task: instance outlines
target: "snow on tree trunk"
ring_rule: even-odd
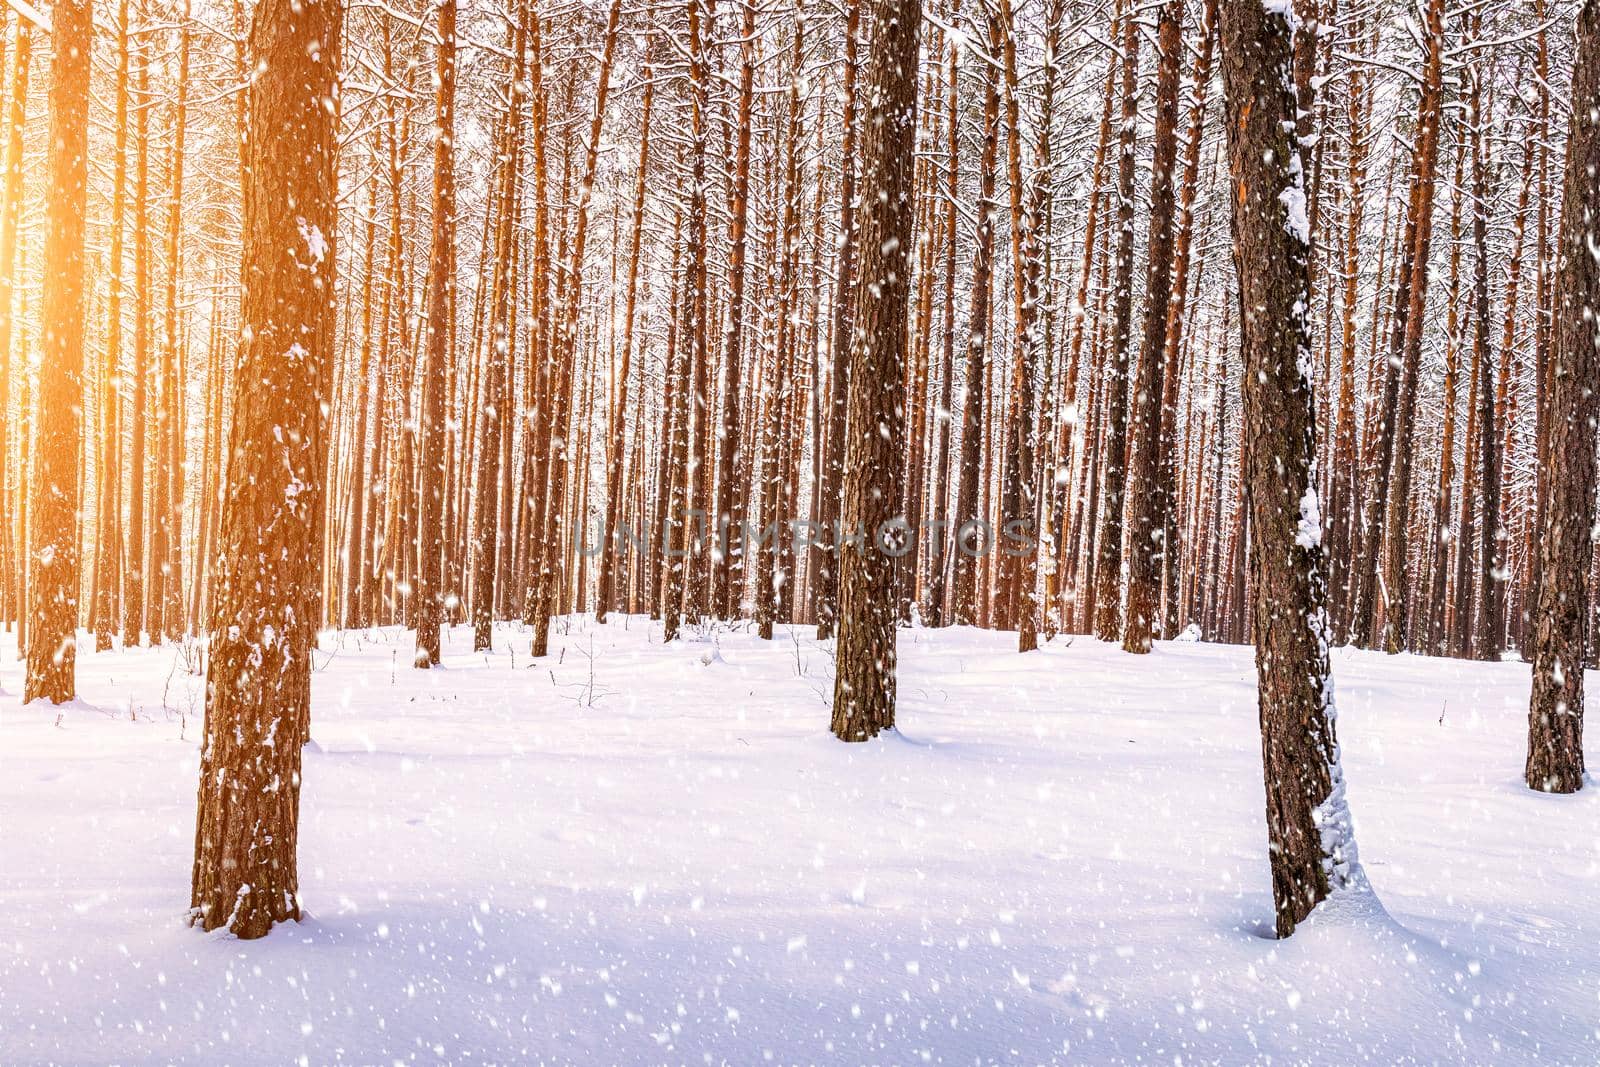
[[[301,754],[310,692],[308,660],[314,648],[323,487],[327,451],[325,402],[330,398],[335,326],[336,79],[340,57],[342,8],[332,0],[263,0],[255,12],[249,44],[257,62],[251,95],[245,191],[242,332],[231,434],[230,491],[223,505],[213,605],[191,903],[191,921],[209,931],[224,926],[241,939],[264,936],[275,923],[300,918],[296,856]]]
[[[840,594],[832,732],[844,741],[863,741],[894,725],[896,687],[896,570],[913,543],[904,516],[897,513],[903,497],[904,409],[910,254],[913,239],[916,79],[921,12],[918,0],[880,0],[875,6],[866,84],[862,180],[859,256],[853,287],[841,521],[845,530],[865,534],[862,548],[839,548]]]
[[[28,590],[29,635],[27,640],[24,702],[42,698],[58,704],[74,699],[80,565],[77,525],[82,491],[78,461],[84,393],[84,264],[89,76],[92,45],[92,14],[89,0],[61,0],[52,10],[54,57],[51,68],[48,181],[51,192],[44,251],[44,277],[41,316],[43,349],[37,397],[37,441],[31,488],[33,507],[31,545],[33,574]]]
[[[1315,488],[1315,421],[1309,322],[1309,240],[1292,62],[1295,21],[1288,0],[1239,0],[1224,5],[1220,26],[1234,210],[1233,232],[1241,286],[1246,503],[1269,845],[1278,936],[1287,937],[1329,893],[1363,885],[1339,760],[1329,659],[1324,556]]]
[[[440,629],[444,595],[444,503],[446,456],[445,423],[446,380],[450,349],[449,306],[453,284],[451,276],[455,190],[453,150],[456,70],[455,43],[456,0],[440,0],[437,17],[438,47],[436,79],[433,215],[425,311],[426,320],[421,391],[420,445],[421,493],[415,665],[424,669],[440,663]]]
[[[1600,190],[1600,0],[1587,0],[1579,14],[1558,271],[1555,325],[1539,466],[1543,524],[1539,534],[1540,566],[1532,645],[1533,671],[1525,777],[1530,789],[1571,794],[1583,786],[1584,643],[1589,569],[1595,516],[1596,422],[1600,402]]]

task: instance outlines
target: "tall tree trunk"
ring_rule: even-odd
[[[723,355],[722,418],[719,432],[721,459],[718,467],[713,515],[713,560],[712,609],[717,618],[729,618],[738,611],[744,577],[742,538],[729,532],[733,522],[744,520],[741,485],[743,458],[740,428],[740,363],[743,357],[752,108],[755,68],[756,6],[754,0],[741,0],[740,67],[728,240],[728,293],[727,322]]]
[[[433,210],[425,316],[425,344],[422,356],[420,439],[421,503],[419,571],[416,592],[416,666],[426,668],[440,663],[440,622],[444,605],[443,558],[445,549],[444,504],[446,462],[445,397],[451,342],[449,304],[451,300],[455,195],[453,147],[456,69],[456,0],[440,0],[438,5]]]
[[[958,242],[957,223],[958,216],[960,140],[959,101],[959,43],[951,33],[946,64],[945,131],[944,249],[941,339],[941,379],[937,418],[937,433],[933,461],[934,485],[929,507],[934,523],[949,522],[949,462],[954,414],[952,410],[955,361],[955,292]],[[931,530],[930,561],[931,580],[926,605],[926,617],[931,626],[943,626],[947,618],[945,606],[949,570],[948,546],[953,542],[949,532],[936,524]],[[959,0],[951,0],[951,20],[959,14]]]
[[[1412,275],[1407,292],[1403,345],[1399,368],[1391,366],[1391,377],[1399,374],[1398,404],[1393,425],[1392,469],[1390,474],[1383,537],[1385,549],[1382,577],[1384,612],[1384,649],[1393,654],[1406,647],[1409,616],[1410,563],[1408,528],[1411,483],[1414,469],[1412,444],[1428,284],[1437,166],[1443,111],[1444,0],[1429,0],[1424,28],[1425,56],[1412,207],[1414,243],[1407,256]]]
[[[0,202],[0,414],[9,413],[14,324],[16,243],[22,188],[21,156],[30,65],[32,30],[26,19],[19,16],[7,121],[7,139],[3,198]],[[0,417],[0,626],[23,614],[19,607],[21,561],[17,557],[14,541],[14,516],[21,512],[26,488],[10,479],[12,450],[21,451],[26,448],[26,436],[18,431],[14,447],[9,419]]]
[[[59,0],[52,10],[52,48],[48,169],[49,209],[44,249],[44,275],[41,308],[43,347],[37,394],[37,441],[31,486],[32,514],[29,544],[35,570],[29,583],[29,618],[23,703],[42,698],[58,704],[74,699],[80,567],[77,521],[81,504],[79,412],[84,406],[84,250],[87,191],[88,99],[92,44],[92,14],[89,0]]]
[[[617,553],[613,545],[621,512],[623,486],[621,456],[626,443],[626,418],[629,402],[628,384],[632,357],[642,238],[650,153],[650,133],[654,96],[653,67],[647,55],[641,75],[644,85],[641,103],[640,138],[632,208],[622,344],[615,399],[612,410],[605,518],[602,533],[600,563],[596,601],[596,620],[603,624],[612,605]]]
[[[368,499],[375,481],[376,463],[369,465],[368,441],[381,439],[381,435],[370,435],[369,409],[371,405],[370,389],[374,348],[372,294],[377,237],[376,231],[378,170],[375,165],[367,183],[367,213],[364,222],[360,340],[355,397],[355,443],[351,459],[349,503],[345,541],[344,626],[351,629],[363,628],[371,624],[367,577],[373,545],[372,531],[369,525]],[[374,410],[373,420],[381,416],[381,405]],[[380,139],[374,134],[374,159]]]
[[[1547,405],[1540,444],[1540,496],[1546,503],[1539,535],[1541,575],[1532,644],[1533,673],[1525,780],[1531,789],[1561,793],[1575,792],[1583,786],[1584,645],[1589,565],[1594,537],[1596,457],[1595,426],[1600,400],[1594,384],[1600,379],[1600,263],[1594,252],[1600,245],[1600,196],[1594,176],[1600,172],[1600,0],[1587,0],[1579,13],[1555,298],[1557,311],[1547,375]]]
[[[761,639],[772,640],[782,590],[791,584],[790,575],[776,565],[784,535],[783,527],[785,486],[783,417],[793,390],[790,355],[793,311],[798,293],[796,250],[801,202],[800,129],[804,104],[801,95],[801,80],[804,75],[806,18],[803,10],[796,5],[783,148],[783,206],[778,238],[777,316],[772,379],[763,399],[761,458],[759,477],[761,508],[759,520],[762,532],[774,529],[775,543],[761,546],[756,568],[755,619]]]
[[[1123,613],[1121,600],[1125,473],[1133,285],[1135,144],[1138,122],[1138,58],[1141,28],[1131,11],[1126,18],[1121,45],[1122,121],[1119,130],[1116,263],[1109,358],[1105,368],[1105,420],[1099,478],[1101,502],[1096,540],[1094,633],[1102,641],[1117,641],[1121,635]]]
[[[134,250],[134,271],[133,390],[131,420],[129,479],[129,513],[126,548],[127,555],[122,642],[124,649],[139,645],[147,625],[146,604],[146,497],[150,344],[150,288],[149,164],[148,107],[142,103],[135,109]],[[142,102],[149,100],[149,58],[142,43],[137,50],[136,98]]]
[[[1128,570],[1126,617],[1124,621],[1123,650],[1140,655],[1151,651],[1154,634],[1161,622],[1161,588],[1167,520],[1177,503],[1166,494],[1161,479],[1161,428],[1168,359],[1177,357],[1166,345],[1172,278],[1175,202],[1174,177],[1178,148],[1178,90],[1183,55],[1182,30],[1185,0],[1164,0],[1158,16],[1158,61],[1150,206],[1151,220],[1141,352],[1132,398],[1123,550]]]
[[[1330,892],[1363,886],[1335,738],[1321,525],[1315,497],[1315,412],[1309,320],[1309,238],[1292,61],[1294,16],[1287,4],[1223,4],[1220,24],[1230,164],[1235,190],[1233,231],[1241,288],[1246,510],[1251,529],[1250,562],[1269,846],[1278,936],[1287,937]]]
[[[180,0],[177,84],[173,112],[173,133],[167,225],[167,260],[162,416],[165,430],[160,438],[163,491],[161,517],[162,563],[159,575],[162,592],[159,605],[160,628],[168,639],[178,639],[186,629],[183,617],[182,519],[184,496],[183,463],[186,455],[184,417],[187,407],[185,366],[179,310],[179,287],[183,262],[183,207],[185,138],[191,38],[188,0]]]
[[[1177,403],[1188,319],[1192,313],[1188,303],[1191,255],[1195,224],[1194,206],[1200,183],[1201,146],[1204,139],[1206,103],[1214,56],[1218,0],[1204,0],[1198,54],[1195,61],[1178,204],[1173,267],[1164,343],[1164,374],[1160,434],[1159,497],[1168,502],[1162,539],[1162,565],[1165,596],[1162,631],[1168,638],[1177,636],[1179,628],[1179,545],[1178,500]],[[1199,265],[1203,276],[1204,254]]]
[[[1474,376],[1477,399],[1477,438],[1481,511],[1481,529],[1477,562],[1470,585],[1480,606],[1478,621],[1466,616],[1461,627],[1460,648],[1475,658],[1498,658],[1500,651],[1499,635],[1503,632],[1503,583],[1497,576],[1502,530],[1500,522],[1500,431],[1496,421],[1494,354],[1489,337],[1490,319],[1488,224],[1488,171],[1486,151],[1483,71],[1476,63],[1469,72],[1469,120],[1472,135],[1474,279]],[[1463,500],[1463,512],[1474,502]]]
[[[965,368],[954,540],[954,622],[973,626],[980,621],[977,595],[982,556],[993,544],[992,530],[985,533],[987,519],[980,500],[986,483],[983,476],[988,421],[985,416],[988,372],[989,325],[994,271],[995,188],[997,180],[1000,104],[999,76],[991,62],[982,63],[984,83],[983,136],[978,175],[979,186]],[[997,16],[992,11],[986,16],[990,54],[999,51],[1000,36]]]
[[[1368,150],[1366,122],[1369,106],[1370,73],[1360,64],[1352,64],[1346,89],[1348,133],[1346,211],[1342,271],[1339,389],[1335,422],[1328,517],[1332,584],[1331,599],[1336,639],[1348,637],[1359,569],[1354,565],[1359,533],[1359,464],[1355,385],[1356,331],[1360,284]],[[1359,42],[1364,40],[1363,23],[1358,15],[1351,34]]]
[[[858,44],[863,0],[846,0],[842,91],[840,183],[840,224],[829,347],[828,395],[826,400],[823,462],[818,492],[828,549],[813,556],[817,563],[812,593],[817,621],[817,639],[831,638],[838,609],[839,563],[843,549],[838,543],[836,524],[840,521],[847,409],[853,302],[850,295],[855,276],[855,259],[857,254],[856,209],[857,130],[855,121]]]
[[[105,465],[101,475],[96,541],[96,578],[93,626],[97,651],[110,650],[117,623],[117,593],[122,552],[120,433],[117,392],[122,348],[122,303],[127,164],[127,131],[130,65],[128,0],[119,0],[117,20],[115,111],[115,135],[107,307],[106,346],[103,358],[105,388],[101,424],[102,446]],[[0,396],[0,412],[5,411],[4,398]],[[6,376],[0,367],[0,379]]]
[[[894,725],[896,686],[896,632],[895,571],[912,545],[910,527],[902,513],[905,385],[904,371],[915,196],[914,181],[918,42],[921,17],[920,0],[876,0],[867,77],[867,110],[863,151],[860,259],[854,283],[843,514],[848,529],[865,531],[870,542],[860,551],[840,552],[840,614],[832,730],[842,740],[861,742]]]
[[[337,77],[341,50],[342,7],[330,0],[262,0],[255,10],[250,41],[258,72],[252,82],[245,205],[242,321],[244,339],[235,389],[231,444],[235,484],[223,507],[200,775],[191,904],[192,921],[207,930],[225,927],[242,940],[264,936],[275,923],[300,918],[296,856],[301,754],[310,695],[309,659],[316,639],[311,607],[320,585],[316,569],[326,454],[326,415],[335,337]]]

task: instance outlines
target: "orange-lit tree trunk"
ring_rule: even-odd
[[[182,584],[182,532],[185,393],[185,355],[180,349],[179,286],[183,261],[183,207],[185,134],[190,56],[190,24],[187,0],[180,0],[177,84],[173,112],[169,199],[167,215],[167,245],[161,406],[158,422],[158,525],[156,538],[161,558],[152,568],[152,577],[159,585],[160,595],[151,599],[156,609],[150,628],[159,630],[169,639],[177,639],[184,632]]]
[[[424,668],[439,664],[441,652],[440,628],[444,596],[443,584],[445,463],[445,395],[451,346],[449,304],[451,300],[455,195],[453,143],[455,114],[456,53],[456,0],[440,0],[437,13],[437,40],[433,212],[422,360],[420,437],[421,503],[418,580],[416,594],[416,666]]]
[[[8,114],[3,201],[0,201],[0,416],[9,412],[14,323],[16,246],[22,193],[22,142],[25,125],[33,31],[27,20],[19,17]],[[24,506],[25,486],[10,481],[13,445],[8,417],[0,417],[0,625],[22,616],[26,610],[20,603],[22,562],[18,557],[15,528]],[[26,451],[26,436],[18,426],[14,450]],[[26,464],[19,464],[17,469],[26,471]]]
[[[312,605],[318,593],[323,476],[326,469],[326,415],[335,337],[337,73],[340,59],[342,7],[331,0],[262,0],[255,10],[250,40],[258,71],[251,85],[248,180],[244,192],[243,336],[235,393],[231,447],[235,487],[224,503],[213,612],[191,896],[192,922],[207,930],[225,927],[241,940],[264,936],[276,923],[300,918],[296,859],[301,756],[310,692],[308,662],[316,639]]]
[[[122,553],[120,438],[116,384],[119,380],[122,345],[122,302],[127,170],[127,130],[129,95],[129,0],[119,0],[116,30],[115,136],[111,209],[103,404],[101,430],[104,465],[100,481],[100,495],[96,533],[96,583],[92,617],[97,652],[112,648],[112,636],[117,624],[117,594]],[[0,396],[0,411],[4,411],[4,399]]]
[[[32,507],[30,543],[34,568],[29,585],[29,616],[24,703],[42,698],[58,704],[74,699],[80,568],[77,522],[82,490],[79,465],[80,413],[84,404],[84,250],[87,191],[88,103],[93,14],[88,0],[60,0],[52,9],[53,57],[49,97],[50,129],[47,182],[51,191],[44,250],[44,274],[41,313],[43,347],[37,394],[37,441],[30,492]]]

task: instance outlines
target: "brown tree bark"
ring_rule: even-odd
[[[781,590],[793,583],[788,572],[777,565],[786,531],[783,527],[787,478],[783,463],[784,415],[794,388],[791,357],[792,312],[798,295],[797,254],[799,215],[801,210],[800,133],[804,103],[801,94],[806,42],[806,17],[797,5],[790,63],[783,151],[783,205],[778,237],[777,317],[772,376],[763,400],[761,464],[758,476],[761,505],[759,520],[762,532],[776,530],[774,543],[760,547],[756,570],[755,619],[761,639],[772,640],[779,610]]]
[[[1095,636],[1104,641],[1118,641],[1122,630],[1122,554],[1132,308],[1135,194],[1135,144],[1138,122],[1138,59],[1140,36],[1138,21],[1130,11],[1125,20],[1121,44],[1122,118],[1118,136],[1117,235],[1110,350],[1105,370],[1105,419],[1099,477],[1100,506],[1094,567],[1095,607],[1093,623]]]
[[[150,349],[150,285],[149,162],[148,106],[135,107],[134,243],[134,306],[131,429],[129,475],[129,516],[127,529],[122,646],[126,649],[139,645],[148,625],[147,609],[146,526],[146,498]],[[149,61],[144,43],[136,51],[136,98],[141,101],[149,100]]]
[[[0,202],[0,414],[9,413],[12,357],[16,249],[22,185],[21,157],[31,56],[32,30],[27,21],[19,17],[7,116],[7,139],[3,198]],[[26,436],[18,429],[14,446],[9,418],[0,418],[0,626],[25,614],[19,603],[22,588],[19,579],[22,568],[14,540],[14,522],[24,507],[25,487],[11,479],[12,452],[26,449]]]
[[[722,412],[719,439],[721,458],[718,466],[713,513],[712,587],[711,596],[713,613],[719,618],[728,619],[739,610],[744,574],[742,539],[729,529],[744,518],[742,482],[744,459],[740,421],[740,365],[744,351],[751,136],[751,124],[754,93],[756,34],[756,5],[754,0],[740,0],[742,14],[739,35],[740,59],[734,157],[729,209],[726,327],[723,350]]]
[[[1328,514],[1332,612],[1337,638],[1347,637],[1360,570],[1354,564],[1359,532],[1359,438],[1356,422],[1355,369],[1360,273],[1369,141],[1366,126],[1370,103],[1370,74],[1361,63],[1352,64],[1346,89],[1348,136],[1346,151],[1347,186],[1341,293],[1339,388],[1335,423]],[[1351,34],[1359,42],[1365,39],[1362,19],[1358,15]]]
[[[949,518],[949,462],[954,414],[952,410],[955,357],[955,299],[960,146],[958,104],[960,44],[952,37],[947,50],[945,81],[945,195],[940,390],[937,414],[937,431],[933,459],[933,487],[927,515],[935,523],[946,523]],[[925,613],[930,626],[943,626],[948,616],[945,607],[949,571],[948,546],[953,542],[949,532],[934,524],[930,530],[930,580]],[[952,0],[951,19],[959,15],[959,0]]]
[[[1000,118],[1000,78],[991,61],[982,64],[984,82],[983,137],[978,173],[979,186],[965,365],[961,438],[954,523],[955,572],[953,614],[955,624],[974,625],[979,622],[978,584],[982,555],[993,547],[992,529],[986,537],[982,531],[987,521],[981,502],[988,421],[986,415],[989,334],[994,268],[994,228]],[[997,15],[988,10],[987,25],[990,53],[999,51],[1000,36]]]
[[[1174,255],[1164,345],[1164,373],[1160,433],[1160,465],[1157,472],[1159,496],[1168,502],[1162,539],[1162,571],[1165,590],[1162,633],[1174,638],[1180,629],[1178,586],[1182,584],[1178,570],[1181,546],[1178,516],[1180,458],[1177,449],[1177,406],[1188,319],[1194,314],[1188,300],[1195,219],[1194,206],[1200,183],[1201,146],[1204,139],[1206,104],[1214,57],[1217,19],[1217,0],[1203,0],[1199,48],[1195,61],[1179,192]]]
[[[200,775],[191,903],[192,922],[207,930],[225,927],[242,940],[264,936],[275,923],[300,918],[296,859],[301,752],[310,693],[308,662],[316,637],[311,605],[317,593],[322,479],[326,466],[326,415],[335,332],[337,75],[341,53],[342,7],[330,0],[262,0],[255,10],[249,45],[258,67],[251,88],[247,181],[244,200],[243,335],[231,437],[234,486],[223,507]]]
[[[100,430],[105,466],[100,479],[100,498],[96,531],[96,577],[93,625],[97,651],[110,650],[117,621],[117,600],[122,552],[120,433],[116,384],[119,380],[123,329],[122,321],[123,273],[125,232],[130,55],[128,0],[120,0],[117,15],[115,127],[108,277],[106,345],[103,357],[106,387]],[[4,398],[0,395],[0,413],[5,410]],[[0,367],[0,379],[7,375]]]
[[[845,442],[853,303],[850,294],[854,279],[858,240],[856,230],[857,107],[858,45],[863,0],[846,0],[841,110],[840,215],[833,307],[828,351],[829,365],[821,475],[818,482],[819,518],[825,530],[826,550],[813,554],[815,576],[811,592],[817,623],[817,640],[832,638],[838,608],[840,547],[834,543],[833,525],[840,520]]]
[[[1176,504],[1161,485],[1161,427],[1168,359],[1178,355],[1167,351],[1166,341],[1172,282],[1175,212],[1174,174],[1178,149],[1178,91],[1183,54],[1182,33],[1185,0],[1163,0],[1158,16],[1158,59],[1146,293],[1139,364],[1132,394],[1123,553],[1127,566],[1127,603],[1122,642],[1124,652],[1149,654],[1161,619],[1161,588],[1167,518]]]
[[[426,300],[419,429],[421,484],[419,564],[416,587],[416,667],[427,668],[439,663],[441,652],[440,627],[444,596],[444,502],[446,461],[445,411],[448,365],[451,346],[449,304],[451,299],[455,201],[453,142],[454,135],[456,64],[456,0],[440,0],[438,5],[433,207],[432,230]]]
[[[1325,572],[1315,494],[1315,411],[1309,319],[1309,243],[1293,67],[1293,14],[1286,4],[1224,4],[1220,26],[1230,165],[1235,193],[1233,231],[1241,289],[1246,513],[1250,523],[1250,562],[1269,845],[1278,936],[1287,937],[1329,893],[1362,885],[1338,752],[1328,654]]]
[[[1485,135],[1486,117],[1482,71],[1476,63],[1469,71],[1468,94],[1472,149],[1474,277],[1473,288],[1473,370],[1477,404],[1476,437],[1481,525],[1477,564],[1470,580],[1458,583],[1458,591],[1463,588],[1473,591],[1469,601],[1481,605],[1477,620],[1470,610],[1459,613],[1458,640],[1460,652],[1478,658],[1498,658],[1503,627],[1503,583],[1496,577],[1502,532],[1500,520],[1501,435],[1496,420],[1494,354],[1489,337],[1490,317],[1488,226],[1489,199]],[[1474,500],[1463,498],[1463,514],[1474,505]]]
[[[32,513],[29,546],[34,570],[28,588],[28,633],[23,703],[42,698],[58,705],[74,698],[80,567],[77,521],[81,500],[79,412],[84,406],[84,252],[87,191],[88,101],[93,29],[90,0],[61,0],[52,8],[52,47],[48,168],[49,208],[44,247],[44,272],[41,314],[43,348],[36,397],[37,439],[31,486]]]
[[[617,552],[613,543],[621,513],[623,487],[621,457],[624,448],[629,397],[628,383],[632,358],[641,251],[650,151],[650,135],[654,96],[653,66],[647,55],[640,75],[644,84],[641,103],[640,138],[632,207],[622,345],[615,400],[611,417],[610,450],[611,461],[608,468],[605,518],[603,526],[596,603],[596,621],[603,624],[612,605]]]
[[[1525,780],[1531,789],[1560,793],[1576,792],[1583,786],[1584,646],[1589,564],[1594,541],[1596,454],[1595,427],[1600,401],[1595,385],[1600,378],[1600,263],[1593,251],[1600,246],[1600,197],[1595,177],[1600,171],[1600,0],[1587,0],[1579,12],[1556,285],[1556,313],[1547,376],[1546,414],[1540,446],[1540,497],[1545,503],[1539,535],[1540,575],[1532,641],[1533,674]]]
[[[372,297],[376,251],[378,168],[374,166],[367,184],[367,211],[364,223],[360,334],[354,419],[355,441],[352,456],[344,559],[343,626],[352,629],[363,628],[371,624],[367,577],[373,545],[372,531],[369,524],[368,500],[374,480],[375,468],[369,472],[368,442],[379,437],[370,433],[369,409],[371,405],[370,387],[374,349]],[[374,158],[380,140],[374,135]]]
[[[862,551],[840,551],[840,605],[832,732],[843,741],[863,741],[894,725],[896,690],[896,629],[895,571],[912,544],[906,517],[898,512],[903,490],[905,362],[910,264],[915,209],[914,180],[918,43],[921,15],[919,0],[876,0],[869,56],[862,169],[860,256],[854,281],[847,430],[842,517],[847,529],[864,532],[870,540]]]
[[[1383,541],[1385,547],[1381,589],[1384,608],[1383,648],[1391,654],[1406,648],[1409,624],[1410,561],[1408,523],[1413,472],[1413,436],[1428,285],[1437,167],[1443,112],[1444,0],[1428,0],[1424,29],[1425,55],[1410,227],[1415,240],[1406,257],[1413,275],[1405,289],[1408,306],[1404,316],[1404,330],[1399,367],[1390,366],[1390,379],[1398,375],[1399,384],[1392,430],[1392,464],[1386,496]]]

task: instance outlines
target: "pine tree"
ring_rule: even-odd
[[[921,13],[919,0],[876,0],[868,62],[861,177],[860,246],[853,287],[842,521],[848,531],[864,532],[868,543],[859,551],[840,551],[840,610],[832,732],[843,741],[864,741],[894,726],[896,687],[896,627],[895,570],[911,546],[909,526],[897,510],[903,493],[905,366],[911,247],[913,243],[917,62]]]
[[[1124,553],[1128,570],[1126,617],[1124,621],[1123,650],[1139,654],[1151,652],[1153,636],[1162,621],[1160,599],[1167,514],[1177,503],[1167,498],[1160,480],[1162,411],[1169,354],[1166,344],[1174,249],[1175,201],[1174,181],[1178,147],[1178,96],[1182,44],[1183,0],[1165,0],[1158,15],[1158,62],[1154,140],[1150,203],[1151,225],[1140,361],[1132,394]]]
[[[244,202],[243,341],[234,393],[230,451],[234,488],[223,504],[214,601],[191,898],[192,921],[207,931],[224,927],[243,940],[264,936],[274,924],[300,917],[296,858],[301,755],[310,696],[309,660],[314,644],[323,485],[327,451],[325,402],[330,396],[335,328],[337,99],[343,8],[332,0],[261,0],[253,16],[249,45],[258,71],[251,85]]]
[[[1315,420],[1309,311],[1309,233],[1292,61],[1295,18],[1287,2],[1223,4],[1220,26],[1230,166],[1234,190],[1233,229],[1242,314],[1245,490],[1251,537],[1249,549],[1269,845],[1278,936],[1287,937],[1329,893],[1362,884],[1335,735],[1321,522],[1315,498]]]
[[[416,599],[417,608],[415,665],[424,668],[439,664],[441,651],[440,628],[444,608],[445,494],[446,453],[445,424],[447,369],[451,347],[449,306],[452,297],[455,190],[453,145],[455,122],[456,46],[456,0],[438,0],[433,213],[425,314],[425,345],[421,378],[420,459],[421,478],[420,555]]]
[[[1544,509],[1540,537],[1540,576],[1532,642],[1533,673],[1525,779],[1531,789],[1560,793],[1577,792],[1583,785],[1584,648],[1589,568],[1594,541],[1596,456],[1595,428],[1600,405],[1600,263],[1594,252],[1600,245],[1600,29],[1600,0],[1586,0],[1579,14],[1558,265],[1555,326],[1547,378],[1546,416],[1541,422],[1539,479]]]
[[[77,524],[82,490],[78,460],[81,440],[80,414],[84,406],[84,256],[88,153],[88,100],[93,30],[90,0],[61,0],[53,7],[48,180],[51,195],[44,251],[44,283],[41,312],[43,349],[37,398],[38,433],[32,481],[31,549],[35,569],[28,588],[29,627],[24,702],[42,698],[58,704],[74,699],[80,566]]]

